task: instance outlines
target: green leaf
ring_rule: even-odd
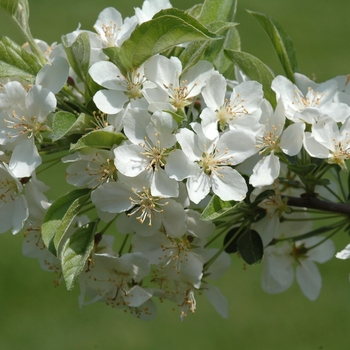
[[[0,40],[0,78],[8,78],[18,76],[27,81],[31,82],[35,82],[35,77],[38,71],[42,68],[37,58],[31,53],[27,51],[22,47],[17,44],[10,39],[6,37],[2,37]]]
[[[29,10],[29,5],[27,0],[0,0],[0,9],[4,10],[15,22],[15,23],[21,27],[26,30],[28,28]]]
[[[76,121],[76,116],[68,112],[64,111],[59,111],[54,115],[53,119],[52,130],[53,128],[52,135],[52,141],[56,141],[60,139],[66,135]]]
[[[241,202],[231,201],[224,201],[220,199],[217,195],[213,195],[210,201],[202,213],[201,218],[202,219],[206,221],[211,221],[232,211],[240,206]]]
[[[118,132],[111,132],[103,130],[95,130],[81,137],[76,144],[72,144],[70,151],[77,151],[83,148],[88,147],[103,149],[111,149],[115,145],[119,145],[122,141],[126,139],[126,138],[122,133]]]
[[[94,238],[97,228],[97,222],[91,222],[77,229],[67,240],[64,244],[62,250],[61,256],[62,272],[66,285],[68,291],[72,290],[78,278],[84,267],[86,262],[89,257],[94,246]]]
[[[275,195],[275,191],[273,189],[269,189],[260,193],[253,202],[254,206],[256,206],[261,202],[266,199],[274,195]]]
[[[164,112],[166,112],[172,115],[173,118],[178,125],[180,125],[185,119],[186,121],[186,116],[183,112],[183,115],[169,110],[164,110]],[[181,113],[181,110],[178,111]]]
[[[230,59],[226,56],[225,50],[230,50],[241,51],[241,43],[239,33],[236,27],[230,28],[227,32],[225,36],[225,40],[222,48],[216,57],[214,58],[213,63],[216,69],[228,79],[235,79],[234,65]]]
[[[52,141],[56,141],[62,138],[71,134],[82,134],[86,133],[87,129],[91,129],[93,125],[92,123],[93,117],[89,115],[82,113],[77,118],[76,115],[63,111],[60,111],[55,114],[53,118],[52,133]]]
[[[262,84],[265,98],[270,102],[273,107],[277,106],[276,105],[276,99],[275,92],[271,88],[271,84],[274,77],[273,75],[267,66],[257,58],[250,54],[244,52],[232,50],[225,50],[226,53],[231,60],[252,80],[257,81]]]
[[[90,197],[90,189],[76,189],[58,198],[49,208],[44,218],[44,221],[42,227],[42,238],[44,243],[51,253],[57,256],[57,252],[60,242],[74,218]]]
[[[194,42],[190,43],[180,56],[184,72],[197,63],[200,59],[207,60],[213,63],[216,69],[223,73],[228,69],[228,65],[233,66],[231,62],[226,59],[224,52],[224,48],[233,49],[239,49],[235,44],[233,47],[227,39],[232,28],[237,23],[233,23],[236,11],[237,2],[230,0],[206,0],[202,6],[202,9],[197,19],[210,30],[217,34],[221,33],[224,37],[216,41],[208,40],[202,43]]]
[[[192,41],[213,40],[220,37],[210,31],[197,20],[191,16],[180,10],[172,8],[161,11],[154,16],[152,20],[143,23],[133,31],[130,37],[124,41],[120,48],[115,47],[104,49],[104,53],[117,65],[124,75],[128,72],[139,66],[151,57],[169,48],[179,44]]]
[[[317,166],[315,164],[299,165],[290,164],[286,166],[288,169],[297,174],[302,176],[306,176],[310,174],[315,170]]]
[[[219,72],[223,74],[228,67],[229,66],[234,67],[231,60],[227,58],[225,52],[226,46],[225,48],[225,43],[230,39],[229,34],[231,31],[238,24],[231,22],[224,22],[222,26],[219,30],[220,34],[224,30],[225,38],[218,40],[209,42],[209,45],[205,49],[205,51],[200,59],[206,60],[212,62],[214,66]],[[228,47],[230,49],[240,49],[235,44],[230,42],[233,47]],[[235,33],[238,33],[237,29]],[[217,22],[214,24],[218,24]]]
[[[186,13],[195,18],[198,18],[199,17],[202,10],[202,8],[203,4],[197,4],[195,5],[189,9],[186,10]]]
[[[296,57],[294,46],[291,39],[285,32],[281,26],[269,16],[265,14],[251,11],[247,11],[252,15],[258,20],[268,34],[277,54],[286,74],[287,78],[293,82],[295,82],[294,76],[294,72],[298,72],[299,70],[297,62]]]
[[[260,262],[263,256],[264,249],[262,240],[259,234],[254,230],[249,230],[240,236],[237,243],[237,247],[238,251],[242,257],[245,262],[250,265]]]
[[[89,74],[88,74],[90,58],[90,43],[89,34],[86,32],[82,32],[70,46],[67,36],[62,36],[62,44],[65,50],[70,65],[79,78],[84,84],[86,89],[90,88],[89,87]],[[90,90],[89,92],[91,97]]]
[[[202,10],[199,17],[200,22],[206,25],[212,22],[217,21],[233,21],[236,13],[237,1],[235,0],[205,0],[202,7]]]
[[[15,14],[18,7],[18,5],[20,2],[20,0],[1,0],[0,3],[0,8],[6,12],[10,15],[14,15]]]

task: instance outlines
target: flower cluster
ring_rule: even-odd
[[[321,278],[315,263],[322,263],[334,256],[335,249],[332,241],[317,234],[327,232],[336,233],[345,223],[343,211],[339,224],[322,229],[313,228],[308,208],[328,210],[325,204],[332,194],[337,202],[341,195],[323,176],[329,170],[339,177],[339,170],[347,171],[347,161],[350,156],[350,86],[348,77],[342,75],[319,85],[298,72],[291,77],[275,76],[269,86],[275,98],[268,98],[262,82],[251,80],[244,67],[235,66],[235,80],[228,80],[218,63],[198,58],[189,65],[185,52],[191,52],[192,39],[184,39],[187,43],[172,42],[177,35],[170,34],[168,49],[177,44],[181,54],[175,55],[176,50],[165,52],[160,40],[165,40],[167,31],[152,40],[146,35],[161,22],[173,20],[177,14],[184,24],[190,16],[172,8],[167,0],[145,1],[141,9],[137,8],[133,17],[124,19],[116,9],[108,8],[100,13],[94,27],[95,33],[79,29],[64,37],[62,44],[48,45],[40,41],[32,41],[41,51],[44,62],[33,79],[17,75],[2,78],[0,94],[0,233],[12,230],[14,235],[24,229],[23,255],[38,258],[43,269],[58,273],[57,283],[64,279],[69,290],[77,281],[81,287],[80,305],[102,301],[115,308],[124,308],[139,318],[150,319],[156,314],[155,298],[177,304],[182,319],[196,308],[196,295],[204,293],[223,318],[228,315],[226,298],[209,281],[221,277],[230,266],[229,254],[237,251],[247,263],[257,263],[263,258],[262,288],[269,293],[279,293],[290,287],[294,278],[294,263],[296,263],[296,277],[303,293],[312,301],[320,294]],[[37,170],[45,160],[45,153],[66,151],[61,160],[66,166],[66,181],[75,188],[52,203],[45,195],[46,185],[37,179]],[[212,35],[193,16],[191,24],[203,37]],[[33,47],[21,50],[34,58]],[[218,237],[225,237],[223,247],[216,244]],[[347,248],[338,257],[349,258]],[[150,44],[152,53],[143,58]],[[147,38],[139,39],[141,33]]]

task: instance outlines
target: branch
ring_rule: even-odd
[[[335,203],[322,200],[316,197],[311,197],[307,196],[301,197],[295,197],[283,196],[288,199],[288,206],[303,207],[317,209],[324,211],[340,213],[346,214],[350,215],[350,204],[340,203]]]

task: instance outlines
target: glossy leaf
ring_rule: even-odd
[[[237,23],[233,23],[236,11],[237,1],[227,0],[206,0],[202,6],[202,9],[197,19],[212,31],[223,36],[222,38],[216,41],[206,41],[201,43],[195,42],[191,42],[180,56],[183,66],[183,71],[187,70],[194,65],[201,59],[208,60],[214,64],[215,68],[219,70],[222,74],[226,70],[228,65],[233,62],[228,62],[223,49],[238,49],[237,45],[231,46],[227,40],[230,32]]]
[[[299,175],[304,176],[306,176],[311,173],[315,170],[317,166],[315,164],[299,165],[290,164],[286,167],[288,167],[288,169]]]
[[[103,130],[95,130],[83,136],[79,139],[77,143],[72,145],[70,151],[77,151],[83,148],[88,147],[103,149],[109,149],[113,147],[113,145],[119,145],[126,138],[123,134],[119,132],[111,132]]]
[[[235,227],[228,231],[224,238],[223,246],[224,244],[225,249],[224,249],[226,253],[231,254],[236,253],[238,250],[237,242],[240,237],[244,232],[240,232],[240,227]]]
[[[125,40],[120,48],[115,47],[103,49],[104,53],[117,65],[124,75],[128,72],[139,66],[149,58],[169,48],[182,43],[194,41],[212,40],[220,38],[216,34],[210,31],[193,17],[180,10],[172,8],[161,11],[154,16],[152,20],[143,23],[135,29],[129,38]]]
[[[232,50],[227,50],[225,51],[230,59],[252,80],[258,81],[263,87],[264,92],[264,96],[271,104],[274,108],[276,105],[276,99],[275,92],[271,88],[271,84],[274,77],[268,67],[261,61],[257,58],[250,54],[244,52]]]
[[[219,21],[233,21],[236,13],[237,1],[235,0],[205,0],[203,4],[199,19],[202,23],[206,25],[212,22]]]
[[[93,127],[92,121],[93,117],[83,113],[78,116],[78,118],[74,115],[67,112],[61,111],[56,113],[53,119],[52,134],[52,140],[56,141],[68,135],[73,134],[81,134],[86,133],[86,130]]]
[[[31,53],[27,51],[22,47],[18,45],[10,39],[6,37],[2,37],[0,40],[0,78],[8,78],[18,76],[27,81],[31,82],[35,82],[35,77],[41,68],[41,66],[36,56]]]
[[[73,43],[69,44],[67,37],[65,36],[62,37],[62,44],[64,48],[69,62],[72,68],[82,82],[84,82],[86,89],[89,85],[88,73],[90,58],[90,41],[88,33],[82,32],[76,39]]]
[[[233,210],[239,206],[241,202],[229,201],[224,201],[220,199],[217,195],[213,195],[210,201],[202,213],[201,219],[208,221],[213,220],[219,217],[224,215]]]
[[[64,244],[62,250],[61,256],[62,272],[66,285],[68,291],[72,290],[89,257],[94,246],[94,238],[97,228],[97,222],[91,222],[77,229],[67,240]]]
[[[254,230],[249,230],[240,236],[237,243],[237,247],[238,251],[242,257],[245,262],[250,265],[260,262],[263,256],[264,249],[262,240],[259,234]]]
[[[268,34],[277,54],[286,74],[287,78],[293,82],[295,82],[294,75],[295,72],[299,72],[294,46],[291,39],[285,32],[281,26],[269,16],[265,14],[251,11],[247,11],[252,15],[258,20]]]
[[[73,220],[90,196],[90,189],[76,189],[58,198],[49,208],[44,218],[44,221],[42,227],[42,238],[44,243],[51,253],[57,256],[58,247],[63,237]]]

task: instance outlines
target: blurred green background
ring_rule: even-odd
[[[68,350],[73,349],[124,349],[157,350],[199,349],[324,350],[348,349],[350,342],[350,285],[349,281],[350,261],[333,260],[320,267],[324,285],[319,299],[312,303],[303,296],[296,283],[287,292],[277,295],[267,295],[260,288],[261,266],[244,266],[241,259],[234,257],[232,267],[222,280],[216,283],[229,301],[229,319],[223,320],[203,296],[197,298],[197,312],[181,323],[176,311],[172,311],[172,303],[159,304],[158,314],[155,320],[149,322],[139,321],[130,315],[110,308],[101,303],[87,306],[80,310],[78,306],[78,288],[68,293],[63,285],[57,288],[53,286],[54,275],[42,271],[35,259],[24,258],[21,254],[22,235],[13,236],[8,233],[0,236],[0,349]],[[301,72],[309,76],[315,75],[320,82],[335,76],[349,73],[350,51],[349,39],[350,27],[350,2],[343,0],[292,0],[283,2],[279,0],[240,0],[238,6],[237,20],[242,40],[242,50],[256,55],[272,68],[276,74],[282,72],[268,39],[256,20],[246,13],[244,9],[267,13],[280,23],[293,39]],[[101,0],[97,1],[85,0],[29,0],[31,11],[30,21],[33,35],[50,43],[59,40],[61,35],[75,30],[80,22],[83,29],[91,29],[100,11],[107,6],[114,6],[125,16],[133,15],[133,7],[141,7],[143,1],[133,0],[126,2]],[[7,35],[21,44],[22,40],[14,26],[4,14],[0,12],[0,35]],[[173,6],[184,9],[198,2],[193,0],[179,1],[172,0]],[[337,250],[342,249],[350,239],[344,235],[335,238]]]

